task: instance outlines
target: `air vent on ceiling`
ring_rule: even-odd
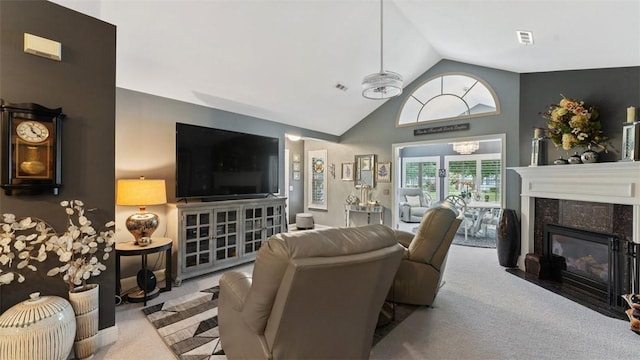
[[[345,91],[345,92],[349,89],[346,86],[340,83],[337,83],[335,86],[335,88],[340,89],[338,90]]]
[[[517,31],[517,35],[519,43],[525,45],[532,45],[533,43],[533,35],[531,31]]]

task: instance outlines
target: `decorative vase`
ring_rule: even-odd
[[[582,162],[581,157],[576,151],[575,154],[569,157],[568,159],[568,163],[571,164],[581,164]]]
[[[585,163],[594,163],[598,162],[598,159],[599,155],[597,152],[593,151],[590,144],[589,144],[586,151],[582,153],[581,158],[582,162]]]
[[[517,262],[520,252],[520,225],[515,210],[511,209],[504,209],[500,216],[498,225],[496,247],[498,255],[499,265],[512,268],[517,266]]]
[[[76,315],[76,329],[74,348],[76,358],[81,359],[85,359],[93,356],[97,350],[97,336],[99,328],[99,284],[88,284],[85,286],[77,287],[72,291],[69,292],[69,300]]]
[[[0,359],[48,359],[63,360],[67,359],[71,351],[76,331],[76,322],[72,307],[67,300],[56,296],[46,296],[40,297],[38,292],[30,295],[30,299],[15,305],[4,312],[0,317]]]
[[[554,161],[554,165],[563,165],[569,163],[563,158],[561,157],[555,160]]]

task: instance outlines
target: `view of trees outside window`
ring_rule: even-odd
[[[429,194],[433,201],[438,201],[438,161],[425,161],[424,158],[405,158],[403,161],[402,187],[409,188],[418,188],[422,189],[424,193]]]
[[[499,203],[501,200],[500,188],[501,170],[501,161],[498,154],[494,155],[470,155],[448,156],[448,174],[447,195],[458,195],[468,200],[483,201]]]

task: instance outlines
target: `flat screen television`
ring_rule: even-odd
[[[271,137],[180,123],[176,123],[176,199],[199,198],[206,201],[224,200],[242,198],[264,197],[270,194],[278,193],[279,139]]]

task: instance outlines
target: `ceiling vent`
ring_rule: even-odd
[[[533,43],[533,35],[531,31],[517,31],[517,35],[519,43],[525,45],[532,45]]]
[[[335,86],[335,88],[339,90],[347,92],[346,91],[349,89],[346,86],[340,83],[337,83]]]

